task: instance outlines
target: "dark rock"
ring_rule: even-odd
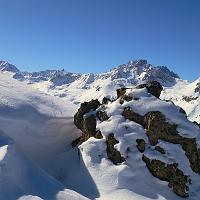
[[[144,154],[142,158],[152,175],[160,179],[160,180],[169,182],[169,184],[168,186],[178,195],[182,197],[188,197],[189,195],[186,191],[190,190],[188,189],[190,188],[186,185],[189,183],[189,179],[188,176],[184,175],[184,173],[178,168],[178,164],[176,163],[171,164],[167,164],[159,160],[153,159],[152,160],[147,157]]]
[[[126,88],[119,88],[121,89],[117,89],[117,99],[126,93]]]
[[[198,99],[198,97],[187,96],[183,96],[183,98],[182,99],[187,102],[193,101]]]
[[[165,148],[159,147],[161,146],[156,146],[155,149],[157,151],[161,153],[161,154],[165,154],[166,153],[164,149]]]
[[[105,97],[104,97],[102,101],[102,104],[108,104],[108,102],[112,102],[109,98]]]
[[[125,118],[135,122],[143,126],[144,126],[144,117],[140,115],[139,114],[134,112],[135,111],[132,111],[130,107],[125,107],[123,113],[122,111],[122,116],[126,117]]]
[[[88,135],[90,137],[95,136],[96,132],[96,116],[94,115],[92,115],[88,117],[83,119],[83,130],[82,128],[83,133]]]
[[[78,112],[74,115],[74,124],[78,127],[76,128],[82,129],[83,127],[83,115],[87,113],[91,110],[95,110],[100,106],[100,102],[96,99],[97,100],[90,100],[92,101],[82,103],[79,109],[78,108]]]
[[[145,143],[144,139],[136,139],[137,145],[138,150],[142,153],[145,151]]]
[[[196,140],[195,138],[187,138],[180,135],[179,134],[177,130],[176,131],[177,125],[175,124],[171,124],[166,121],[165,117],[161,112],[157,111],[153,111],[148,113],[143,116],[142,116],[137,113],[133,112],[130,108],[131,107],[125,107],[123,112],[122,114],[125,118],[140,124],[141,125],[146,129],[146,133],[151,144],[151,145],[155,145],[158,144],[158,140],[161,140],[169,142],[175,144],[180,144],[185,152],[185,154],[187,157],[190,163],[191,169],[196,173],[200,173],[200,152],[197,147]]]
[[[109,118],[106,112],[104,111],[97,111],[96,116],[97,114],[98,119],[101,121],[105,121],[109,119]]]
[[[200,82],[198,82],[195,89],[195,93],[200,93]]]
[[[167,123],[165,117],[161,112],[157,111],[153,111],[146,114],[145,113],[144,120],[144,127],[146,128],[146,132],[150,142],[152,145],[156,145],[157,144],[159,139],[164,139],[162,140],[168,141],[173,139],[173,137],[178,136],[178,132],[176,130],[177,125],[173,124],[169,124],[168,121]]]
[[[136,87],[139,89],[144,88],[146,88],[148,92],[149,93],[153,95],[158,98],[160,97],[161,92],[163,89],[163,88],[159,82],[155,81],[152,81],[146,84],[142,84]]]
[[[106,139],[107,150],[106,148],[108,158],[116,165],[125,161],[125,159],[121,156],[120,152],[116,149],[113,147],[118,143],[120,143],[114,138],[114,134],[110,134]]]
[[[82,143],[87,140],[91,137],[96,137],[96,133],[98,138],[100,138],[100,134],[99,133],[97,134],[96,128],[96,115],[93,114],[89,116],[85,117],[84,116],[84,115],[92,110],[96,110],[100,105],[99,101],[97,100],[91,100],[90,102],[86,102],[82,103],[78,111],[74,116],[74,123],[78,129],[80,129],[82,132],[82,136],[78,138],[72,142],[72,147],[74,147],[77,145]]]
[[[95,138],[98,139],[102,139],[103,137],[100,130],[98,130],[95,135]]]
[[[186,138],[178,134],[176,130],[177,125],[166,122],[165,116],[162,113],[158,112],[150,112],[145,115],[145,126],[147,135],[152,145],[156,145],[158,142],[158,140],[162,140],[175,144],[180,144],[185,152],[185,154],[187,157],[190,163],[192,170],[196,173],[200,173],[200,154],[197,148],[196,139],[194,138]]]

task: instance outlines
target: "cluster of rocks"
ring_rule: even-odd
[[[184,152],[190,163],[191,169],[196,173],[200,174],[200,150],[197,146],[196,139],[194,138],[188,138],[181,136],[177,130],[177,125],[169,123],[161,112],[157,111],[152,111],[147,113],[143,116],[135,112],[129,107],[124,107],[122,114],[126,119],[133,121],[141,125],[146,130],[146,134],[149,141],[149,145],[153,146],[155,150],[162,154],[166,153],[165,149],[164,149],[158,145],[159,140],[181,145]],[[188,195],[189,187],[188,186],[191,182],[190,178],[181,171],[178,167],[177,163],[168,164],[156,159],[149,158],[145,155],[146,145],[145,140],[139,137],[136,141],[138,150],[142,153],[142,159],[145,163],[152,175],[160,179],[160,180],[167,181],[170,188],[178,195],[182,197],[187,197]],[[74,141],[72,145],[75,146],[85,141],[90,137],[94,137],[98,139],[102,139],[103,137],[100,131],[96,129],[96,119],[99,119],[100,121],[104,121],[109,119],[109,117],[103,109],[99,109],[99,107],[103,108],[103,104],[107,104],[111,100],[107,98],[104,98],[102,103],[97,100],[92,100],[88,102],[83,103],[74,117],[74,122],[77,127],[82,131],[82,136],[75,141]],[[118,164],[124,162],[125,158],[121,156],[120,152],[114,147],[118,142],[115,138],[113,132],[106,137],[106,144],[107,148],[106,150],[108,159],[110,159],[114,164]],[[136,88],[146,88],[148,92],[158,98],[160,95],[163,88],[158,82],[154,81],[149,83],[140,85]],[[122,105],[125,101],[130,101],[134,98],[126,94],[126,90],[130,88],[122,88],[117,90],[117,99],[119,99]],[[180,108],[180,112],[186,115],[184,110]]]

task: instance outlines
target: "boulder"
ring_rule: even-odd
[[[136,87],[139,89],[142,88],[146,88],[148,92],[149,93],[153,95],[158,98],[160,97],[161,92],[163,89],[162,85],[158,82],[156,81],[152,81],[145,84],[142,84]]]
[[[146,164],[147,168],[148,168],[152,175],[160,179],[160,180],[169,182],[168,186],[178,195],[181,197],[188,197],[189,195],[187,191],[189,190],[189,188],[187,184],[189,184],[189,177],[185,175],[184,174],[178,167],[178,165],[177,163],[169,164],[163,162],[159,160],[153,159],[152,160],[144,155],[143,155],[142,159]]]
[[[121,156],[120,152],[116,149],[115,148],[114,146],[118,143],[120,143],[114,138],[114,134],[109,134],[106,139],[106,142],[107,148],[106,148],[108,160],[109,158],[113,163],[114,164],[116,165],[125,161],[125,159]]]

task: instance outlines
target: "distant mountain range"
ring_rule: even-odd
[[[148,63],[147,60],[139,59],[141,60],[130,61],[126,64],[123,64],[116,67],[107,72],[98,74],[90,73],[85,74],[68,72],[64,70],[48,70],[36,72],[22,72],[15,66],[5,61],[0,61],[0,70],[6,72],[4,71],[12,72],[12,77],[18,80],[25,82],[46,93],[68,99],[75,104],[90,100],[92,98],[97,98],[101,99],[106,96],[112,99],[115,95],[114,91],[118,88],[123,87],[132,87],[139,84],[155,80],[165,87],[161,97],[167,100],[172,100],[176,104],[182,107],[185,109],[190,119],[196,121],[200,122],[200,110],[198,106],[200,102],[200,79],[198,79],[192,83],[182,79],[175,73],[165,66],[154,66]]]

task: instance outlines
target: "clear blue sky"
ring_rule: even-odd
[[[0,59],[9,61],[22,70],[34,71],[53,68],[64,68],[68,71],[79,72],[104,72],[119,64],[126,63],[127,61],[142,58],[147,59],[152,65],[165,65],[179,74],[183,78],[192,80],[200,76],[200,0],[0,0]]]

